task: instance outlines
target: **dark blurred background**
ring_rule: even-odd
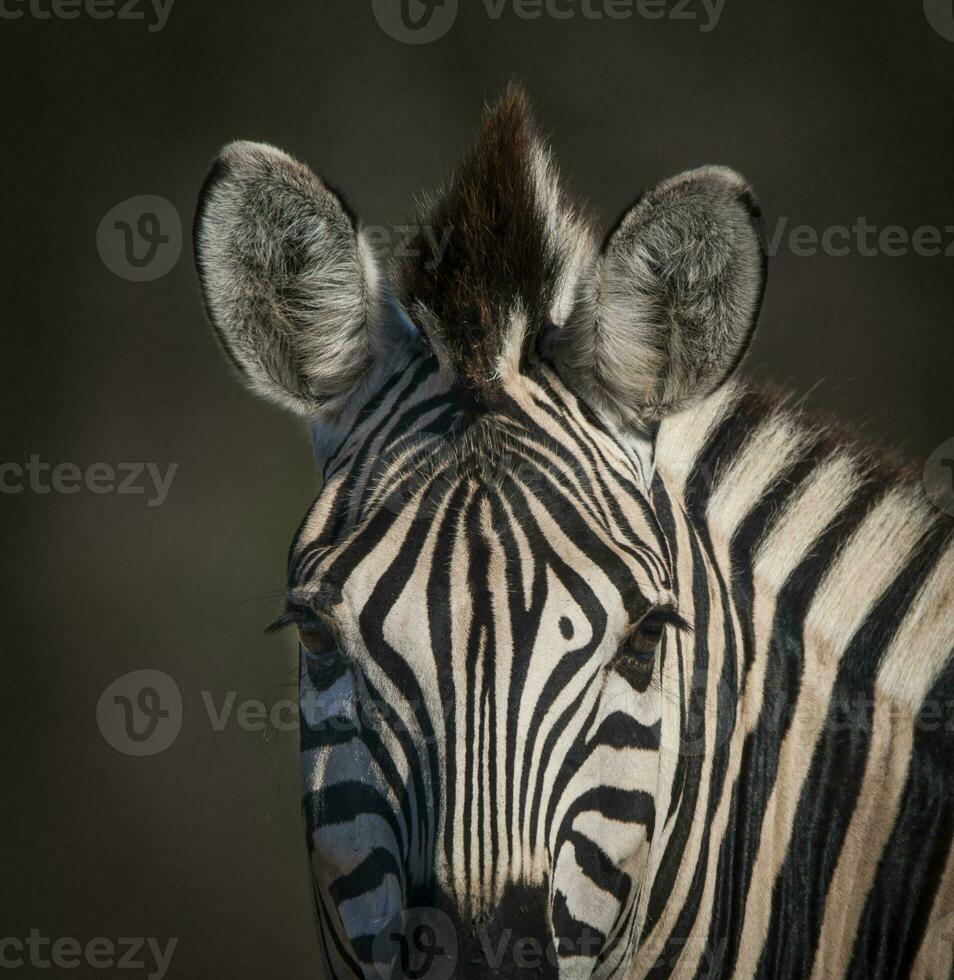
[[[250,397],[235,383],[204,319],[189,245],[194,202],[209,164],[222,144],[237,137],[274,142],[302,158],[343,189],[367,223],[393,230],[468,144],[484,104],[512,77],[525,81],[571,186],[608,225],[643,187],[706,161],[732,165],[754,182],[776,243],[763,322],[745,371],[808,394],[808,409],[845,420],[873,442],[901,450],[917,467],[954,432],[951,391],[954,255],[918,255],[911,235],[924,226],[939,229],[940,247],[954,252],[954,11],[949,0],[846,4],[725,1],[717,14],[690,0],[677,20],[677,0],[612,20],[604,0],[558,0],[555,12],[527,20],[507,1],[496,19],[483,0],[462,0],[420,15],[423,32],[448,31],[428,44],[403,42],[398,0],[296,0],[278,5],[236,0],[178,0],[159,17],[147,0],[136,0],[127,17],[95,18],[111,1],[68,0],[49,18],[51,0],[4,0],[0,29],[3,154],[2,463],[74,463],[84,475],[95,464],[178,464],[161,506],[146,472],[137,481],[146,493],[37,492],[9,466],[2,474],[21,493],[3,493],[2,741],[0,937],[74,938],[84,949],[71,976],[140,975],[149,970],[96,969],[85,949],[90,939],[131,937],[178,938],[167,977],[314,977],[317,960],[298,800],[296,734],[255,729],[253,701],[273,708],[295,692],[294,638],[265,638],[261,629],[281,611],[286,545],[317,488],[306,433],[299,422]],[[144,669],[165,672],[182,699],[152,724],[182,729],[166,750],[144,757],[96,712],[102,695],[118,677]],[[834,240],[842,256],[788,237],[794,227],[855,226],[861,218],[878,230],[867,242]],[[17,975],[54,976],[24,946]],[[129,203],[100,225],[115,206],[145,194],[153,198],[141,227]],[[153,701],[135,706],[133,732],[148,733]],[[124,267],[125,233],[136,243]],[[214,724],[228,697],[233,711]]]

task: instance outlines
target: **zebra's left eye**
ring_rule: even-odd
[[[336,632],[331,626],[320,620],[298,624],[298,634],[301,645],[310,653],[315,656],[322,656],[333,652],[339,645],[339,640]]]

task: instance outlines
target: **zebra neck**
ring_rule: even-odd
[[[809,948],[822,950],[831,975],[841,975],[850,959],[852,938],[862,926],[863,904],[841,901],[837,914],[825,915],[825,895],[864,895],[886,873],[878,861],[898,835],[915,833],[905,821],[950,819],[951,797],[936,792],[934,773],[946,771],[943,755],[954,751],[954,733],[938,732],[936,708],[948,722],[954,705],[954,662],[951,658],[954,585],[952,522],[929,506],[919,485],[843,447],[777,402],[736,385],[662,425],[655,459],[672,512],[680,599],[688,593],[697,631],[685,659],[705,676],[693,679],[684,711],[702,718],[705,744],[674,770],[666,823],[653,848],[640,956],[657,956],[676,930],[693,956],[721,958],[721,975],[754,974],[764,950],[786,948],[780,937],[792,934],[791,910],[805,906],[804,883],[811,880],[820,904],[807,926]],[[686,944],[686,921],[697,922]],[[934,862],[944,867],[946,850]]]
[[[773,632],[785,627],[801,639],[807,660],[834,668],[849,655],[857,672],[880,670],[879,683],[914,711],[947,659],[950,639],[941,630],[929,646],[906,656],[903,671],[868,655],[874,646],[887,655],[892,629],[897,639],[954,607],[951,553],[952,521],[931,506],[920,483],[839,443],[828,430],[808,424],[781,400],[734,384],[661,428],[657,460],[664,482],[695,529],[704,537],[743,629],[749,628],[744,666],[750,669],[755,652],[766,647]]]

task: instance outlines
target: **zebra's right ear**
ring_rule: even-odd
[[[300,414],[334,421],[379,362],[389,357],[400,332],[385,284],[369,247],[344,202],[305,166],[271,146],[238,141],[226,147],[212,168],[200,196],[194,230],[195,255],[207,311],[226,352],[253,391]]]
[[[763,219],[754,195],[742,177],[724,167],[703,167],[668,180],[641,197],[612,231],[590,277],[585,277],[572,315],[557,337],[553,356],[563,375],[616,422],[641,429],[715,391],[738,366],[751,341],[761,305],[767,273],[767,247]]]

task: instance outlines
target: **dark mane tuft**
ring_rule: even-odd
[[[471,153],[458,165],[444,191],[423,205],[415,223],[419,230],[409,249],[410,255],[394,272],[398,297],[455,377],[480,397],[488,395],[499,372],[498,360],[510,341],[518,341],[521,354],[551,315],[563,291],[567,289],[589,242],[589,228],[563,195],[547,147],[538,136],[524,90],[512,83],[498,102],[486,111],[480,135]],[[425,238],[425,227],[439,238],[449,233],[448,247],[438,262],[434,260]],[[511,330],[524,331],[515,338]]]

